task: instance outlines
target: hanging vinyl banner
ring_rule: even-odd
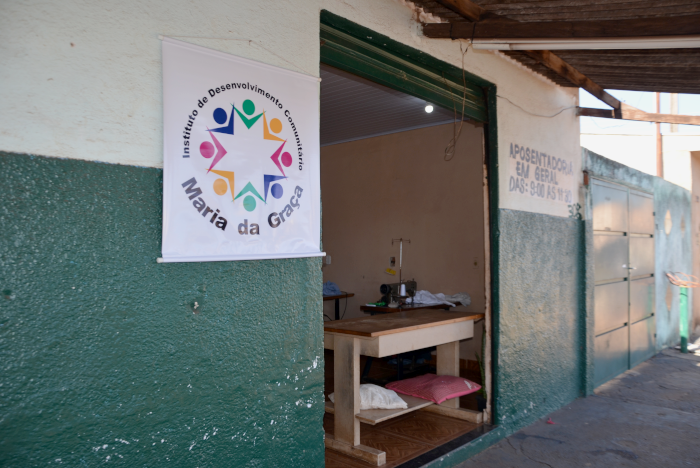
[[[163,38],[164,170],[162,262],[220,261],[321,256],[320,247],[319,91],[317,78],[178,41]]]

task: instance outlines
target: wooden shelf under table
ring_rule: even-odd
[[[327,447],[378,466],[386,464],[386,452],[360,444],[360,422],[376,424],[412,411],[420,410],[433,412],[477,423],[482,423],[483,413],[458,408],[459,401],[449,400],[439,405],[427,400],[412,402],[406,410],[370,410],[363,411],[359,409],[359,359],[361,354],[378,358],[436,346],[437,352],[437,375],[459,375],[459,340],[473,337],[473,322],[483,318],[483,314],[449,312],[438,310],[414,310],[389,314],[328,322],[324,323],[324,348],[334,350],[334,383],[337,405],[325,405],[326,410],[334,413],[334,437],[327,437],[324,442]]]
[[[399,395],[409,406],[405,409],[377,409],[361,410],[355,417],[362,422],[372,425],[375,425],[379,423],[411,412],[434,404],[434,402],[420,398],[404,395]],[[325,411],[334,415],[334,403],[330,401],[325,401]]]
[[[355,417],[360,421],[372,425],[374,425],[411,412],[422,409],[475,423],[480,423],[483,421],[481,413],[471,410],[460,408],[453,408],[440,406],[431,401],[416,397],[400,394],[397,395],[406,402],[408,407],[404,409],[377,409],[361,410]],[[330,401],[325,401],[325,411],[333,415],[335,411],[334,403]]]

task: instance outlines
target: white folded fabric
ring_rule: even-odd
[[[453,295],[448,295],[444,296],[445,300],[451,302],[456,303],[460,303],[464,306],[469,306],[471,303],[471,299],[469,295],[465,292],[461,292]]]
[[[416,291],[414,298],[410,298],[406,301],[410,303],[414,302],[419,304],[430,305],[442,304],[449,305],[454,307],[456,303],[460,303],[465,306],[471,305],[471,299],[469,295],[464,292],[449,296],[442,293],[433,294],[425,290]]]
[[[395,391],[371,384],[362,384],[360,387],[360,395],[361,403],[360,410],[377,409],[407,409],[407,404]],[[334,402],[334,392],[329,395],[330,402]]]

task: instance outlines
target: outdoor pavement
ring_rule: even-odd
[[[700,355],[684,355],[674,350],[666,350],[598,388],[593,396],[579,399],[505,439],[459,466],[463,468],[487,467],[492,468],[520,467],[525,468],[594,467],[700,467]],[[547,424],[548,417],[556,424]]]

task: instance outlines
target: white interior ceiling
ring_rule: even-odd
[[[382,135],[454,122],[455,113],[436,106],[431,114],[425,111],[426,101],[375,83],[327,65],[321,63],[320,130],[320,138],[321,146],[330,145]]]

